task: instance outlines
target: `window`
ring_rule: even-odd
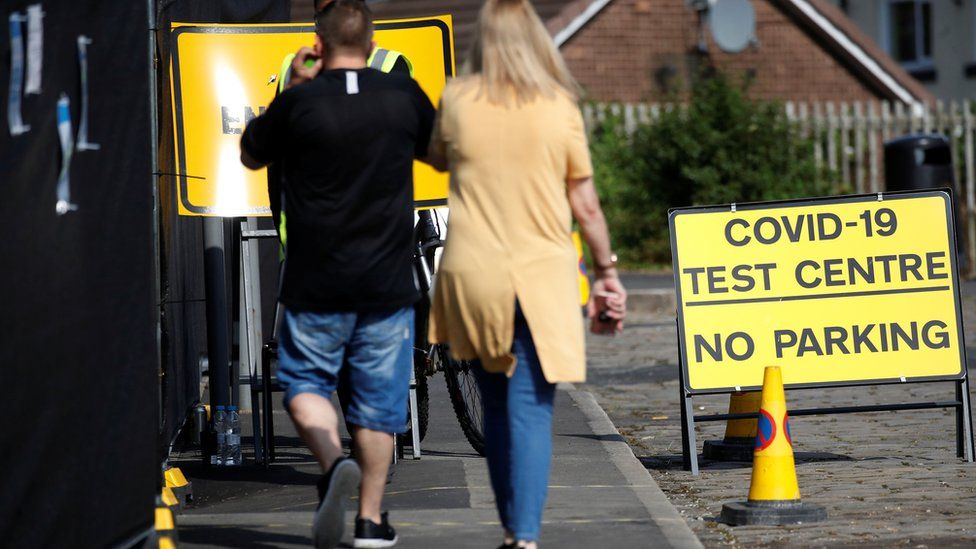
[[[890,0],[887,5],[887,23],[882,27],[885,34],[887,49],[894,59],[910,70],[932,68],[932,2],[928,0]]]

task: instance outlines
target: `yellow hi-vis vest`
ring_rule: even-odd
[[[407,66],[411,77],[414,77],[414,68],[411,61],[405,55],[398,51],[377,47],[373,51],[367,61],[367,67],[375,69],[387,73],[391,72],[394,66],[399,59],[403,59]],[[291,65],[296,54],[292,53],[285,56],[282,62],[278,77],[278,93],[283,92],[285,87],[291,76]]]
[[[414,69],[412,63],[405,55],[398,51],[377,47],[373,51],[367,61],[367,66],[385,73],[391,72],[397,61],[402,58],[408,68],[410,76],[414,76]],[[296,54],[292,53],[284,57],[279,71],[277,91],[282,93],[291,76],[291,66]],[[278,231],[281,245],[281,254],[283,258],[287,238],[286,227],[286,220],[284,202],[282,201]]]

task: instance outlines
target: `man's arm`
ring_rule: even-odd
[[[275,98],[264,114],[255,118],[246,126],[241,139],[241,161],[244,166],[253,170],[259,169],[279,159],[282,153],[282,146],[285,130],[284,123],[287,106],[291,96],[286,93]]]
[[[432,133],[436,133],[434,130],[437,112],[426,94],[415,81],[411,80],[412,91],[419,122],[414,154],[415,159],[428,164],[440,171],[446,171],[446,159],[440,158],[444,156],[436,151],[436,143],[432,143]]]
[[[426,151],[426,155],[417,159],[440,172],[447,172],[449,167],[445,149],[445,144],[443,141],[440,127],[442,110],[438,110],[433,121],[428,145]]]
[[[432,135],[432,139],[427,151],[427,155],[421,158],[418,158],[418,160],[430,166],[440,172],[446,172],[448,169],[448,162],[443,150],[440,142],[436,141],[436,137]]]

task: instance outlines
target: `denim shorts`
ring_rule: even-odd
[[[412,306],[392,311],[363,313],[349,312],[318,312],[286,309],[283,316],[279,345],[278,381],[284,389],[286,409],[295,396],[302,393],[313,393],[328,399],[336,389],[341,369],[347,367],[352,400],[345,414],[348,422],[371,430],[390,433],[404,433],[407,427],[407,406],[413,354],[414,312]]]

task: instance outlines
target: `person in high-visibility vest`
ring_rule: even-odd
[[[295,53],[290,53],[283,58],[277,77],[276,95],[287,89],[309,81],[317,71],[315,68],[318,61],[315,57],[313,48],[303,47]],[[274,224],[278,233],[280,246],[279,258],[283,263],[285,256],[285,249],[287,242],[286,217],[283,194],[281,190],[281,166],[274,164],[267,166],[269,199]],[[401,73],[414,77],[414,68],[412,62],[401,52],[375,46],[367,60],[367,67],[386,73]],[[337,393],[344,413],[349,402],[348,381],[343,374]],[[334,0],[313,0],[317,24],[319,13]]]
[[[293,61],[289,84],[306,77],[309,81],[282,92],[263,113],[249,122],[241,138],[241,162],[253,170],[275,162],[281,165],[290,233],[280,299],[285,304],[279,348],[278,381],[286,392],[285,406],[325,473],[317,484],[321,500],[312,523],[316,547],[334,547],[343,538],[345,502],[359,492],[354,547],[392,547],[398,539],[382,508],[384,482],[394,447],[394,433],[404,433],[407,417],[408,388],[413,365],[413,304],[421,297],[413,280],[413,159],[425,160],[436,111],[428,96],[410,76],[385,74],[368,67],[373,29],[371,13],[361,0],[335,0],[324,7],[316,22],[317,39],[312,55],[300,49]],[[357,460],[342,457],[336,414],[329,400],[348,365],[353,399],[349,407]]]
[[[313,50],[309,47],[302,47],[298,52],[288,54],[283,59],[277,77],[277,93],[281,94],[285,89],[309,81],[309,70],[315,66],[316,61]],[[284,250],[287,240],[287,235],[285,223],[286,215],[284,211],[281,189],[281,180],[280,167],[271,164],[268,169],[269,200],[275,227],[278,232],[281,248],[280,257],[284,259]],[[401,52],[375,46],[367,61],[367,67],[386,73],[398,72],[414,76],[414,68],[412,62]],[[313,0],[316,18],[332,0]]]

